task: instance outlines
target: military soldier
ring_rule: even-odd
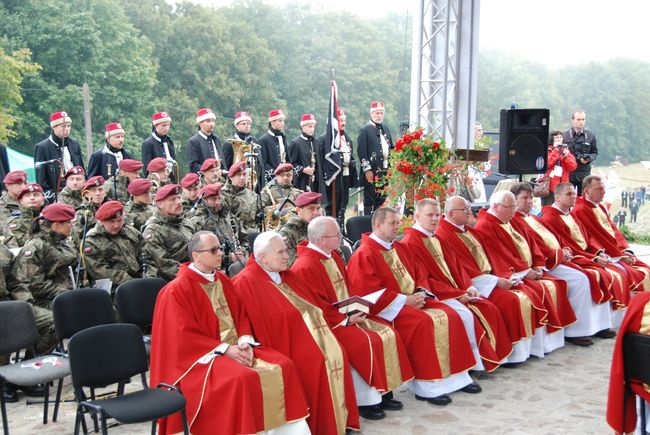
[[[70,205],[73,209],[78,209],[82,205],[83,201],[81,194],[81,190],[86,180],[84,167],[78,166],[74,166],[67,171],[64,176],[65,182],[65,186],[59,194],[58,197],[58,202]]]
[[[207,158],[203,163],[200,169],[200,173],[202,178],[202,185],[221,183],[225,182],[224,181],[223,176],[223,172],[224,172],[221,168],[221,164],[219,160],[212,158]]]
[[[100,175],[89,178],[84,185],[82,189],[82,194],[84,201],[81,207],[76,211],[76,223],[73,229],[73,241],[77,246],[82,239],[85,232],[89,231],[95,225],[96,221],[94,215],[99,207],[105,202],[106,194],[104,189],[105,179]]]
[[[129,197],[128,190],[128,185],[136,179],[140,178],[140,171],[143,167],[143,163],[137,160],[131,159],[125,159],[119,162],[119,172],[115,175],[110,177],[105,183],[106,197],[111,200],[118,200],[124,203],[128,201]]]
[[[148,180],[152,182],[154,191],[155,192],[161,187],[165,185],[170,183],[170,174],[167,162],[164,158],[159,157],[151,160],[147,166],[148,176]]]
[[[295,205],[296,205],[295,212],[291,214],[290,220],[280,228],[279,233],[284,237],[289,257],[289,264],[292,265],[296,258],[297,252],[297,245],[304,240],[308,240],[307,233],[307,229],[309,222],[322,214],[321,206],[322,194],[315,192],[306,192],[301,194],[296,198]]]
[[[228,253],[228,261],[232,262],[237,261],[246,261],[248,256],[246,250],[248,243],[247,235],[242,230],[239,220],[232,214],[222,206],[221,188],[222,184],[212,184],[204,186],[201,190],[201,194],[205,203],[191,219],[197,230],[211,231],[216,234],[220,241],[227,245],[223,253]],[[223,267],[227,267],[227,260]]]
[[[22,247],[30,236],[30,230],[34,219],[38,217],[45,202],[45,197],[42,187],[36,183],[30,183],[23,187],[17,198],[20,204],[19,212],[13,214],[7,221],[7,227],[12,233],[18,247]],[[9,240],[7,243],[11,243]]]
[[[175,277],[181,263],[189,261],[187,246],[189,240],[195,231],[195,227],[190,220],[185,218],[181,201],[181,187],[176,184],[169,184],[159,189],[155,197],[156,209],[153,215],[146,223],[143,230],[144,244],[142,253],[151,259],[147,272],[148,276],[159,277],[170,281]]]
[[[261,201],[259,196],[253,191],[246,187],[247,179],[247,166],[246,162],[242,161],[231,166],[228,175],[229,179],[221,191],[224,208],[232,213],[240,220],[243,230],[247,235],[255,232],[259,232],[257,217],[261,210]]]
[[[173,140],[168,135],[171,125],[171,116],[166,112],[158,112],[152,115],[152,132],[142,144],[141,152],[143,165],[147,167],[150,161],[160,156],[166,160],[172,178],[172,182],[176,182],[176,175],[174,169],[176,166],[176,157]],[[145,173],[145,177],[148,176],[148,169]]]
[[[7,189],[1,193],[0,200],[0,214],[7,218],[13,212],[19,210],[19,204],[17,197],[22,188],[27,184],[27,174],[19,170],[8,172],[3,181]]]
[[[290,211],[295,203],[295,199],[303,192],[292,185],[292,181],[294,173],[294,167],[289,163],[285,163],[278,166],[274,172],[275,176],[264,188],[261,195],[262,201],[265,208],[265,216],[266,224],[277,223],[278,228],[280,220],[284,223],[287,219],[281,219],[281,216],[287,216],[288,211]]]
[[[118,201],[107,201],[97,211],[94,216],[98,222],[87,234],[84,252],[87,273],[91,281],[96,281],[100,279],[111,279],[113,291],[121,284],[129,280],[142,277],[141,256],[141,249],[144,241],[139,231],[131,226],[125,225],[124,212],[124,205]]]
[[[75,210],[66,204],[56,203],[44,208],[40,219],[35,221],[32,230],[33,236],[27,242],[13,262],[7,281],[12,298],[25,301],[31,304],[33,308],[39,333],[37,348],[39,353],[45,353],[51,350],[56,344],[52,313],[50,309],[51,302],[57,295],[75,287],[73,281],[73,271],[77,263],[77,252],[69,240],[72,229],[72,222],[75,217]]]
[[[186,174],[181,181],[182,193],[182,203],[185,214],[189,213],[199,197],[201,188],[199,175],[195,173],[191,172]]]
[[[187,145],[187,155],[191,172],[198,172],[206,159],[212,158],[222,162],[223,160],[223,152],[221,142],[218,136],[214,135],[215,121],[216,117],[210,108],[203,108],[198,110],[196,120],[199,129],[197,133],[188,140]]]
[[[258,140],[261,147],[262,160],[264,165],[264,175],[268,181],[273,175],[276,168],[282,163],[288,162],[287,151],[287,140],[284,131],[284,126],[286,117],[282,110],[278,109],[270,110],[268,119],[269,123],[269,130]],[[263,175],[259,174],[260,178]]]
[[[288,150],[288,160],[294,167],[297,175],[293,181],[294,186],[301,190],[318,191],[318,184],[316,162],[316,145],[314,135],[316,125],[316,121],[313,114],[303,114],[300,123],[301,132],[299,136],[295,138],[289,143]]]
[[[128,191],[132,198],[125,204],[125,224],[131,226],[140,232],[148,219],[153,215],[155,208],[151,203],[151,194],[152,184],[149,180],[143,179],[137,179],[128,185]]]

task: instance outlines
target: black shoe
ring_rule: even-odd
[[[608,339],[615,338],[617,334],[615,333],[617,332],[610,330],[612,329],[606,329],[600,331],[593,336],[604,339]]]
[[[417,400],[426,401],[432,404],[440,406],[445,406],[451,403],[452,401],[451,397],[446,394],[445,394],[435,397],[424,397],[417,395],[415,395],[415,396]]]
[[[358,406],[360,416],[366,419],[373,420],[379,420],[385,418],[386,415],[382,408],[378,405],[373,405],[369,406]]]
[[[476,394],[481,393],[482,389],[478,383],[472,382],[466,386],[461,389],[460,391],[470,394]]]
[[[565,337],[565,341],[566,341],[575,345],[580,346],[590,346],[594,344],[593,340],[591,338],[587,337]]]
[[[14,403],[18,402],[18,395],[15,386],[5,384],[3,393],[4,397],[4,401],[7,403]]]
[[[403,409],[403,403],[393,398],[392,392],[382,395],[382,401],[379,405],[383,410],[396,411]]]
[[[45,390],[44,385],[40,384],[39,385],[27,386],[17,386],[17,389],[22,390],[25,394],[26,395],[32,397],[43,397],[45,392]]]
[[[500,367],[511,369],[513,369],[518,367],[523,363],[519,362],[517,363],[505,363],[500,365]]]

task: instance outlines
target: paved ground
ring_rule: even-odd
[[[446,407],[437,407],[416,400],[404,386],[396,391],[396,398],[404,402],[406,408],[399,412],[391,412],[386,419],[376,422],[362,420],[362,433],[367,434],[477,434],[481,433],[498,434],[535,434],[612,433],[604,420],[610,363],[614,340],[596,340],[595,345],[588,348],[577,347],[569,344],[542,359],[533,358],[517,369],[499,369],[491,374],[478,374],[477,379],[484,391],[477,395],[458,393],[452,395],[453,403]],[[76,407],[74,403],[63,403],[58,422],[42,426],[42,405],[26,406],[23,400],[18,403],[8,405],[11,434],[72,434]],[[149,432],[150,425],[131,425],[112,429],[112,433],[129,434],[144,434]],[[650,246],[634,246],[635,252],[647,261],[650,257]],[[71,387],[68,380],[66,384],[66,396],[71,399]]]

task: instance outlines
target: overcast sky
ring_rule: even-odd
[[[647,42],[649,33],[650,2],[644,0],[527,0],[482,0],[479,39],[479,48],[493,48],[517,54],[556,69],[567,63],[575,64],[621,57],[630,57],[650,62],[650,46]],[[389,10],[412,17],[419,0],[311,0],[307,3],[303,2],[301,7],[309,7],[316,11],[324,8],[346,10],[363,17],[376,17],[384,15]],[[231,0],[194,0],[204,4],[222,5],[229,4]],[[267,4],[297,4],[292,0],[264,0]]]

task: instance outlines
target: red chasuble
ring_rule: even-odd
[[[288,270],[280,273],[283,283],[276,285],[268,274],[251,255],[244,270],[234,277],[233,282],[237,293],[245,304],[257,340],[291,358],[296,365],[305,393],[311,414],[307,421],[313,434],[343,434],[347,428],[360,429],[358,411],[352,378],[347,356],[329,327],[320,308],[314,305],[309,292],[295,274]]]
[[[405,236],[399,243],[404,245],[412,253],[420,268],[427,273],[428,281],[433,293],[441,300],[456,299],[465,294],[466,290],[472,286],[472,281],[456,260],[449,263],[445,260],[440,242],[434,237],[430,237],[415,228],[405,229]],[[474,326],[479,354],[487,371],[493,371],[499,366],[499,362],[508,356],[512,351],[512,344],[504,321],[497,307],[486,299],[482,298],[463,303],[475,316]]]
[[[528,240],[520,233],[515,230],[510,223],[504,223],[497,217],[483,210],[479,215],[479,219],[474,229],[483,236],[483,239],[490,248],[487,253],[496,275],[505,276],[513,272],[521,272],[533,267],[545,267],[545,258],[537,248],[533,239]],[[575,322],[576,318],[568,298],[566,281],[553,278],[546,273],[540,280],[524,278],[523,286],[524,292],[526,287],[533,289],[540,298],[544,308],[547,312],[546,325],[551,333]]]
[[[583,226],[580,221],[576,219],[570,214],[565,214],[556,208],[551,206],[545,206],[542,210],[541,220],[545,225],[558,239],[563,247],[569,247],[574,255],[592,261],[596,258],[597,254],[603,250],[602,246],[591,235]],[[627,273],[625,273],[612,264],[608,264],[601,269],[604,273],[608,274],[611,279],[614,283],[609,289],[612,296],[613,309],[620,309],[625,307],[629,302],[630,280]]]
[[[401,336],[384,320],[371,315],[363,322],[357,325],[343,326],[342,323],[347,319],[346,315],[340,313],[332,304],[349,297],[347,275],[343,261],[338,253],[333,251],[331,259],[307,246],[308,242],[304,241],[297,246],[297,259],[291,268],[303,283],[307,283],[315,301],[322,310],[334,334],[346,351],[351,364],[367,384],[382,392],[391,391],[414,377]]]
[[[427,297],[425,308],[420,310],[405,304],[393,321],[393,326],[403,338],[416,379],[423,381],[441,380],[455,374],[463,372],[475,366],[475,360],[461,319],[453,308]],[[371,309],[371,314],[376,315],[385,310],[399,294],[410,295],[419,287],[429,290],[426,277],[417,270],[411,254],[402,246],[395,244],[393,249],[388,250],[363,233],[360,246],[351,258],[348,267],[349,289],[352,294],[366,295],[381,289],[386,289],[375,305]]]
[[[607,409],[607,423],[618,433],[632,433],[636,425],[636,409],[634,396],[630,395],[625,402],[623,347],[623,336],[629,332],[650,335],[650,293],[638,293],[631,301],[619,330],[613,353],[609,385]],[[644,384],[638,381],[632,380],[632,390],[644,400],[650,402],[650,385]],[[624,413],[624,402],[625,404],[625,416]]]
[[[154,314],[151,353],[151,385],[162,383],[175,384],[179,386],[187,401],[186,411],[191,433],[198,434],[228,433],[249,434],[272,429],[289,422],[305,418],[309,413],[294,363],[279,352],[263,347],[255,347],[253,367],[249,368],[226,356],[217,356],[202,363],[197,361],[223,343],[237,345],[238,337],[252,334],[244,306],[235,293],[228,277],[218,272],[216,282],[211,283],[183,264],[174,280],[165,286],[158,297]],[[164,434],[182,432],[181,415],[175,414],[160,421],[160,432]]]
[[[546,268],[553,269],[562,264],[577,270],[585,274],[589,280],[592,299],[596,303],[604,303],[612,299],[610,289],[613,283],[611,276],[607,273],[603,272],[602,268],[591,260],[576,254],[570,261],[564,261],[563,249],[559,239],[541,222],[537,216],[531,215],[524,215],[517,212],[511,221],[512,226],[520,233],[528,239],[533,239],[536,245],[540,250],[546,259]]]
[[[571,213],[575,218],[581,222],[586,229],[599,243],[604,248],[606,253],[612,257],[618,257],[627,255],[625,251],[629,249],[629,244],[611,219],[608,212],[602,204],[596,205],[582,197],[578,197],[574,208]],[[644,290],[650,290],[650,267],[643,262],[637,259],[631,266],[624,263],[620,263],[625,266],[632,282],[632,286],[631,290],[643,291]]]
[[[506,324],[512,344],[522,339],[531,338],[535,332],[535,329],[542,326],[542,320],[546,318],[546,313],[538,297],[531,291],[525,292],[522,285],[510,290],[494,287],[488,299],[498,307]],[[492,266],[483,247],[483,243],[479,235],[471,227],[466,226],[464,231],[442,218],[434,236],[441,241],[445,260],[449,262],[457,260],[468,276],[472,279],[484,274],[498,274],[492,272]]]

